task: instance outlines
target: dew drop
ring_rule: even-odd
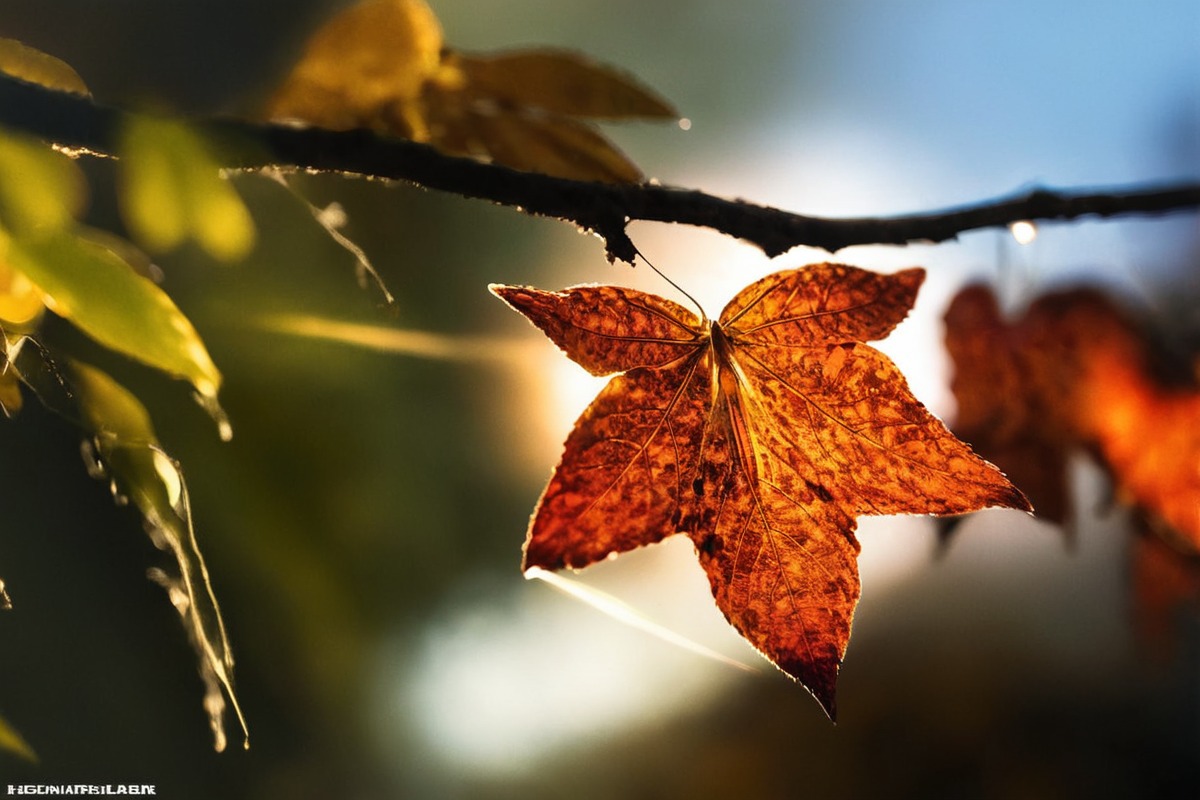
[[[94,440],[86,439],[81,442],[80,449],[87,473],[92,478],[98,480],[108,478],[107,470],[98,453],[98,445]]]
[[[214,421],[217,426],[219,438],[225,442],[231,441],[233,434],[233,429],[227,414],[220,405],[215,392],[215,386],[211,392],[196,392],[194,396],[196,401]]]
[[[322,209],[314,206],[313,211],[314,215],[319,223],[326,228],[337,229],[344,227],[347,222],[347,215],[343,207],[338,202],[333,202]]]
[[[1038,227],[1032,222],[1027,220],[1023,220],[1012,223],[1009,228],[1011,234],[1018,244],[1025,245],[1032,243],[1036,238],[1038,234]]]

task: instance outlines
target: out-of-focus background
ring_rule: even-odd
[[[808,695],[759,658],[724,625],[687,541],[669,541],[574,576],[619,597],[652,620],[756,669],[750,673],[685,651],[614,620],[518,572],[526,521],[572,421],[598,386],[485,290],[490,281],[559,287],[584,281],[619,282],[670,295],[672,289],[646,268],[607,264],[600,243],[556,222],[404,186],[307,175],[295,182],[312,202],[345,207],[348,235],[364,248],[397,298],[394,312],[355,280],[353,260],[321,233],[300,201],[261,177],[236,180],[259,222],[260,245],[244,264],[220,268],[192,249],[160,259],[166,288],[196,323],[226,377],[223,399],[236,435],[225,445],[182,385],[144,375],[140,385],[167,449],[184,464],[197,527],[238,659],[236,681],[251,728],[252,748],[213,754],[192,653],[173,610],[144,573],[158,558],[135,518],[82,469],[78,431],[33,405],[0,426],[0,570],[15,607],[0,615],[0,712],[40,754],[35,767],[0,753],[4,782],[154,783],[164,798],[317,798],[1090,797],[1195,797],[1200,785],[1200,624],[1194,607],[1167,621],[1168,643],[1150,650],[1134,625],[1129,525],[1086,458],[1072,466],[1078,513],[1071,547],[1060,529],[1009,511],[972,516],[939,558],[931,519],[868,519],[861,524],[863,593],[839,689],[839,724],[831,725]],[[539,44],[573,48],[628,69],[675,102],[692,126],[623,125],[609,131],[653,178],[821,215],[897,214],[974,201],[1034,185],[1083,186],[1200,178],[1200,6],[1192,0],[1137,2],[850,0],[788,4],[762,1],[578,2],[431,0],[451,46],[474,51]],[[101,101],[192,114],[251,114],[297,55],[304,38],[343,2],[4,0],[0,31],[68,61]],[[1182,340],[1199,330],[1196,215],[1042,227],[1034,243],[1019,246],[1006,231],[982,231],[939,246],[848,248],[837,260],[878,269],[924,264],[931,276],[910,319],[884,345],[931,409],[953,416],[939,318],[951,294],[969,279],[994,280],[1008,304],[1080,279],[1102,284],[1161,317]],[[715,314],[736,289],[774,270],[828,257],[799,249],[773,260],[711,232],[639,223],[630,229],[639,249]],[[456,337],[452,357],[431,358],[279,333],[268,322],[280,313]],[[117,225],[106,167],[93,165],[92,220]]]

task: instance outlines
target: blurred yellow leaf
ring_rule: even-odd
[[[412,106],[419,99],[424,83],[438,71],[443,36],[439,22],[424,0],[366,0],[332,17],[308,42],[300,61],[270,102],[267,115],[274,119],[293,119],[334,129],[369,127],[413,132],[402,134],[423,141],[428,138],[420,134],[419,113]]]
[[[489,156],[494,161],[516,169],[540,172],[553,175],[611,182],[638,182],[642,177],[640,170],[591,127],[568,117],[554,116],[526,116],[478,113],[472,111],[454,121],[446,120],[444,129],[455,134],[463,152]]]
[[[28,331],[40,318],[44,308],[42,292],[28,278],[25,274],[10,267],[5,256],[6,247],[0,235],[0,326],[6,334]]]
[[[36,754],[20,735],[4,718],[0,715],[0,751],[6,751],[30,762],[38,762]]]
[[[44,294],[47,308],[70,321],[101,344],[151,366],[190,381],[202,398],[215,399],[221,378],[197,332],[167,294],[154,283],[139,274],[112,250],[81,237],[65,233],[33,240],[12,240],[9,244],[9,264],[29,278]]]
[[[71,223],[83,204],[85,191],[84,179],[77,165],[68,157],[33,139],[0,130],[0,225],[14,235],[42,235],[59,230]]]
[[[89,95],[88,88],[75,70],[63,61],[13,39],[0,38],[0,71],[29,82],[41,85],[52,89],[84,95]]]
[[[233,660],[219,608],[194,533],[185,483],[178,465],[160,448],[148,413],[139,400],[107,374],[91,366],[73,360],[68,367],[82,423],[93,433],[94,454],[112,479],[114,490],[131,500],[147,521],[147,531],[157,547],[173,557],[170,572],[155,568],[150,576],[163,586],[181,618],[197,655],[206,690],[204,703],[213,733],[215,750],[225,749],[224,713],[227,697],[245,734],[246,727],[232,687]]]
[[[178,121],[136,116],[125,128],[119,150],[121,154],[121,186],[119,196],[122,214],[133,235],[151,251],[162,252],[180,245],[185,239],[192,238],[213,257],[225,261],[235,261],[245,257],[255,245],[255,228],[251,216],[233,186],[222,177],[220,164],[206,140],[193,129]]]
[[[515,105],[566,115],[605,119],[617,119],[642,117],[672,119],[677,117],[677,111],[656,94],[639,83],[633,76],[570,51],[545,49],[483,55],[447,54],[447,63],[461,71],[470,90],[480,98],[490,98]]]
[[[136,273],[157,283],[162,279],[162,272],[153,262],[150,256],[130,241],[107,230],[87,227],[78,231],[89,241],[111,251],[128,264]]]
[[[366,128],[431,144],[448,153],[475,157],[518,169],[582,180],[632,183],[642,179],[642,172],[585,119],[673,118],[678,115],[668,103],[627,74],[574,53],[544,49],[485,55],[462,55],[442,46],[441,27],[423,0],[366,0],[334,17],[313,36],[299,62],[268,104],[265,116],[275,120],[295,120],[332,129]]]

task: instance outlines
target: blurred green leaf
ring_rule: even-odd
[[[71,223],[83,204],[85,185],[81,171],[70,158],[31,138],[0,130],[0,224],[15,236],[41,236],[61,230]]]
[[[151,251],[162,252],[177,247],[190,237],[213,257],[229,263],[244,258],[254,247],[256,236],[254,223],[241,198],[229,182],[222,177],[220,164],[208,142],[192,128],[178,121],[143,116],[133,118],[124,130],[121,145],[121,185],[119,193],[122,214],[133,235]]]
[[[38,84],[51,89],[85,95],[89,94],[88,88],[75,70],[62,60],[13,39],[0,38],[0,71],[29,82]]]
[[[9,262],[26,275],[44,292],[46,307],[70,321],[101,344],[148,365],[189,380],[203,400],[214,402],[222,379],[198,333],[166,293],[107,247],[82,237],[65,233],[33,240],[12,240],[9,244]]]
[[[0,751],[6,751],[30,762],[37,762],[37,755],[14,728],[0,715]]]
[[[207,687],[203,706],[209,715],[216,751],[225,749],[224,716],[227,698],[245,734],[246,728],[232,685],[233,660],[221,614],[194,531],[184,478],[178,464],[164,452],[158,442],[148,413],[140,401],[103,371],[73,360],[68,369],[83,425],[93,433],[94,454],[113,483],[114,491],[131,500],[147,521],[147,531],[157,547],[173,556],[171,570],[151,569],[150,577],[164,587],[179,615],[197,653],[201,675]]]

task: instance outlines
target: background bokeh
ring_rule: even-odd
[[[144,571],[159,560],[134,514],[84,473],[76,430],[33,405],[0,426],[1,572],[16,607],[0,616],[0,711],[40,754],[36,767],[0,754],[3,782],[155,783],[165,798],[299,798],[1108,797],[1195,796],[1200,786],[1200,624],[1194,607],[1169,621],[1170,647],[1149,652],[1132,623],[1128,522],[1084,457],[1073,468],[1080,513],[1071,547],[1060,529],[1008,511],[975,514],[939,558],[930,519],[863,521],[863,595],[839,689],[839,725],[831,726],[808,695],[755,656],[722,622],[686,541],[670,541],[576,575],[754,672],[692,654],[620,623],[518,572],[525,522],[571,423],[597,386],[485,290],[488,283],[623,282],[668,295],[673,290],[644,266],[608,265],[599,242],[556,222],[404,186],[312,175],[295,181],[311,202],[343,204],[348,234],[364,248],[398,299],[393,310],[356,281],[352,259],[324,236],[298,199],[256,175],[236,179],[259,221],[260,246],[244,264],[221,268],[189,248],[161,259],[166,288],[196,323],[226,377],[223,400],[236,434],[223,444],[185,387],[126,366],[121,375],[146,397],[165,447],[184,464],[199,535],[228,624],[253,746],[213,754],[192,654],[174,612]],[[473,51],[544,43],[578,49],[630,70],[675,102],[692,126],[616,126],[612,135],[650,175],[667,182],[823,215],[895,214],[978,200],[1034,185],[1083,186],[1200,178],[1200,6],[1192,0],[1136,2],[857,0],[787,4],[763,1],[576,2],[433,0],[450,45]],[[193,114],[252,114],[312,30],[339,2],[3,0],[0,31],[70,62],[101,101]],[[1163,322],[1164,334],[1188,343],[1199,330],[1196,215],[1043,227],[1034,243],[1019,247],[1005,231],[982,231],[939,246],[848,248],[837,259],[871,268],[926,265],[931,277],[912,316],[885,345],[927,405],[952,417],[939,319],[950,294],[969,279],[992,279],[1012,305],[1048,288],[1084,280],[1107,286]],[[630,231],[640,250],[715,315],[736,289],[771,271],[828,257],[799,249],[774,260],[710,232],[637,222]],[[271,323],[283,313],[448,336],[452,357],[426,358],[388,348],[393,336],[368,347],[281,333]],[[90,163],[92,222],[117,227],[109,164]]]

